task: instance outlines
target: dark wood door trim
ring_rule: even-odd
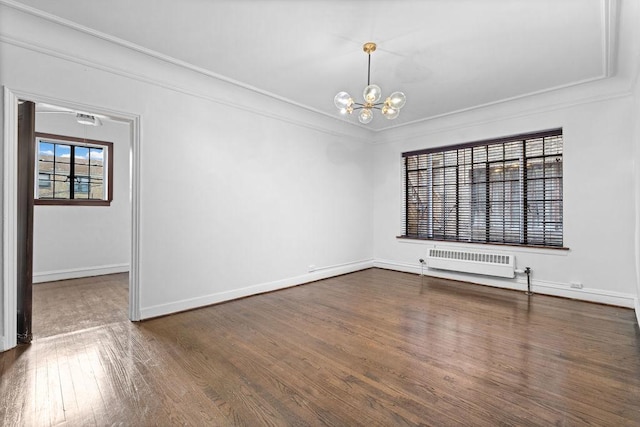
[[[18,142],[17,157],[18,161],[17,180],[17,339],[18,343],[29,343],[32,339],[32,280],[33,258],[33,227],[35,140],[35,103],[26,101],[19,104],[18,109]]]

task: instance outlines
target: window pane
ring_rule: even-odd
[[[470,165],[472,162],[472,149],[468,148],[464,149],[462,149],[458,150],[458,165]]]
[[[104,150],[105,149],[92,147],[90,150],[90,162],[92,166],[96,165],[97,166],[102,166],[103,164],[104,154]]]
[[[455,167],[448,167],[444,169],[445,178],[445,182],[448,184],[455,184],[456,180],[457,171]]]
[[[504,176],[505,180],[512,180],[519,181],[520,177],[520,162],[516,160],[517,161],[513,161],[505,162],[504,167],[505,165]]]
[[[38,184],[39,188],[43,189],[47,188],[51,188],[52,185],[51,180],[51,175],[47,173],[39,173],[38,176]]]
[[[36,197],[43,198],[49,198],[53,197],[53,192],[52,175],[54,171],[54,148],[53,144],[41,141],[38,145],[38,161],[37,165],[38,173],[38,186],[36,190]]]
[[[504,160],[503,159],[503,153],[504,147],[503,149],[503,144],[494,144],[488,146],[488,161]]]
[[[69,164],[71,155],[70,153],[71,149],[70,145],[54,144],[55,162],[62,164]]]
[[[553,177],[562,177],[562,158],[558,156],[553,156],[551,157],[545,157],[544,175],[548,178]]]
[[[433,181],[432,181],[434,186],[439,186],[444,185],[445,180],[445,176],[444,169],[442,168],[438,168],[433,170]]]
[[[70,199],[70,189],[69,185],[70,175],[70,145],[54,144],[54,172],[55,176],[54,181],[54,198]]]
[[[74,198],[88,199],[89,191],[89,181],[87,177],[76,177],[74,181]]]
[[[544,154],[547,155],[562,154],[563,145],[561,136],[557,136],[555,137],[549,137],[545,138],[544,143]]]
[[[444,153],[444,165],[447,166],[453,166],[457,165],[457,152],[455,151],[449,151]]]
[[[54,145],[50,143],[46,142],[40,142],[38,148],[38,160],[46,162],[53,162],[54,152]]]
[[[74,172],[75,174],[73,179],[74,187],[74,199],[88,199],[89,179],[89,147],[84,147],[76,146],[74,150]]]
[[[526,145],[526,157],[532,157],[539,156],[543,155],[543,139],[539,138],[537,139],[527,140]]]
[[[37,197],[46,198],[51,198],[53,194],[53,186],[50,173],[38,173]]]
[[[103,182],[92,182],[90,187],[90,191],[89,198],[94,199],[104,199],[104,187],[102,183]]]
[[[407,171],[409,171],[413,170],[417,167],[418,161],[419,156],[410,156],[412,157],[407,157],[405,158]]]
[[[544,172],[543,168],[544,160],[543,158],[537,158],[535,159],[531,159],[527,160],[527,176],[529,180],[537,178],[544,178]]]
[[[75,159],[77,160],[79,159],[88,160],[89,156],[89,147],[76,146],[75,149]]]
[[[485,146],[480,146],[478,147],[473,147],[473,162],[476,163],[482,163],[486,162],[487,158],[487,147]]]
[[[504,200],[504,183],[500,182],[492,182],[494,183],[490,183],[490,201],[493,202],[500,201]]]
[[[431,156],[432,166],[435,167],[442,167],[444,164],[444,154],[442,153],[432,153]]]
[[[66,175],[57,173],[54,176],[53,185],[54,183],[53,198],[68,199],[70,198],[70,185],[68,173]]]
[[[505,150],[505,160],[521,159],[522,153],[522,141],[513,141],[515,142],[506,143],[504,148]]]
[[[545,200],[560,200],[562,197],[562,181],[559,177],[545,180]]]

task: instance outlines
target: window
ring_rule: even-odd
[[[112,169],[113,144],[108,142],[89,140],[65,136],[36,133],[36,148],[37,152],[36,167],[36,175],[38,184],[35,189],[35,204],[94,205],[109,205],[112,199]]]
[[[403,237],[464,242],[495,243],[551,247],[563,247],[563,200],[562,183],[563,141],[561,128],[549,131],[454,146],[403,153],[404,206]]]

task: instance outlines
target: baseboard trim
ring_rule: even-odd
[[[54,281],[71,279],[84,277],[88,277],[104,275],[117,273],[128,272],[130,268],[130,264],[116,264],[114,265],[110,265],[89,267],[63,270],[34,273],[33,276],[33,283],[40,283]]]
[[[374,267],[374,260],[365,260],[324,267],[316,267],[313,272],[280,280],[274,281],[216,293],[194,298],[186,299],[179,301],[147,307],[141,308],[141,319],[147,319],[202,307],[241,298],[291,287],[319,280],[350,273]]]
[[[532,290],[536,293],[586,301],[597,303],[617,306],[634,309],[636,297],[632,294],[628,294],[619,292],[590,288],[575,289],[571,288],[569,283],[558,283],[536,280],[532,280]]]
[[[5,337],[3,336],[1,337],[0,338],[0,352],[4,352],[4,351],[8,350],[5,346]]]
[[[635,312],[638,326],[640,329],[640,296],[635,299]]]
[[[375,259],[374,262],[374,267],[379,268],[410,273],[421,274],[421,268],[419,265],[404,263],[389,260]],[[427,267],[424,268],[424,273],[427,274]]]
[[[534,293],[567,298],[628,308],[636,309],[636,315],[640,320],[637,298],[632,294],[589,288],[575,289],[571,288],[569,283],[554,282],[532,279],[531,288]],[[503,279],[471,274],[451,272],[440,270],[429,269],[425,267],[423,273],[428,276],[461,281],[489,286],[522,291],[527,289],[526,277],[518,277],[514,279]],[[373,261],[375,267],[417,274],[421,274],[421,269],[419,265],[386,260],[377,260]]]

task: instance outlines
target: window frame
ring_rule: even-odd
[[[402,153],[402,230],[399,239],[472,244],[513,246],[548,249],[569,249],[564,246],[564,202],[563,189],[564,185],[563,168],[564,143],[562,127],[543,131],[411,151]],[[514,224],[511,211],[507,212],[505,201],[506,192],[502,193],[501,227],[489,228],[493,223],[493,213],[489,216],[490,208],[496,201],[491,191],[493,180],[489,178],[493,162],[504,165],[514,160],[505,155],[498,160],[487,158],[477,162],[474,150],[499,146],[504,150],[507,145],[521,143],[522,154],[519,158],[518,174],[519,198],[519,236],[516,242],[513,230],[507,231],[507,225]],[[536,179],[533,172],[528,178],[529,167],[534,173],[535,164],[528,162],[532,158],[542,159],[543,175],[549,165],[545,161],[553,156],[560,165],[558,175],[543,179],[553,180],[557,187],[559,198],[546,200],[542,203],[559,205],[559,221],[547,223],[543,222],[542,232],[538,229],[529,235],[529,230],[537,225],[535,221],[528,218],[532,205],[529,200],[527,184]],[[459,184],[460,177],[458,168],[468,168],[463,171],[475,175],[477,165],[486,167],[486,179],[480,183],[484,194],[480,204],[475,200],[477,196],[473,177],[467,182]],[[525,152],[528,141],[542,140],[541,147],[546,147],[547,138],[559,138],[559,152],[530,156]],[[455,153],[455,184],[439,176],[432,175],[434,170],[441,169],[446,173],[445,169],[453,164],[445,161],[446,153]],[[435,229],[437,221],[433,213],[438,209],[445,211],[441,220],[450,220],[449,208],[455,209],[454,230],[450,235],[445,223],[436,234]],[[486,237],[474,230],[475,210],[479,207],[486,208]],[[452,186],[454,198],[453,208],[445,203],[450,196],[446,190]],[[436,167],[431,164],[434,155],[442,156],[443,162]],[[461,150],[467,150],[464,155],[469,156],[469,148],[471,161],[460,162]],[[503,181],[497,182],[504,186],[513,184],[511,179],[507,179],[505,170]],[[438,203],[434,202],[439,194],[435,189],[438,185],[444,188]],[[502,233],[501,240],[489,238],[497,233]],[[417,172],[413,177],[413,185],[408,172]],[[419,175],[421,170],[426,172],[426,177]],[[463,215],[459,215],[459,210],[465,211]],[[507,200],[514,206],[514,200]],[[418,197],[418,202],[410,200]],[[418,165],[421,160],[427,163]],[[547,240],[547,233],[552,236]],[[466,229],[461,233],[460,228]]]
[[[113,143],[111,142],[46,133],[36,132],[34,143],[36,145],[35,156],[35,175],[36,185],[34,185],[34,205],[84,206],[110,206],[113,199]],[[38,144],[42,140],[56,144],[71,145],[78,147],[87,147],[85,148],[99,147],[106,151],[103,166],[105,173],[104,185],[106,184],[104,199],[82,199],[78,198],[70,199],[38,198],[39,184],[39,174],[42,173],[39,168],[39,155]]]

